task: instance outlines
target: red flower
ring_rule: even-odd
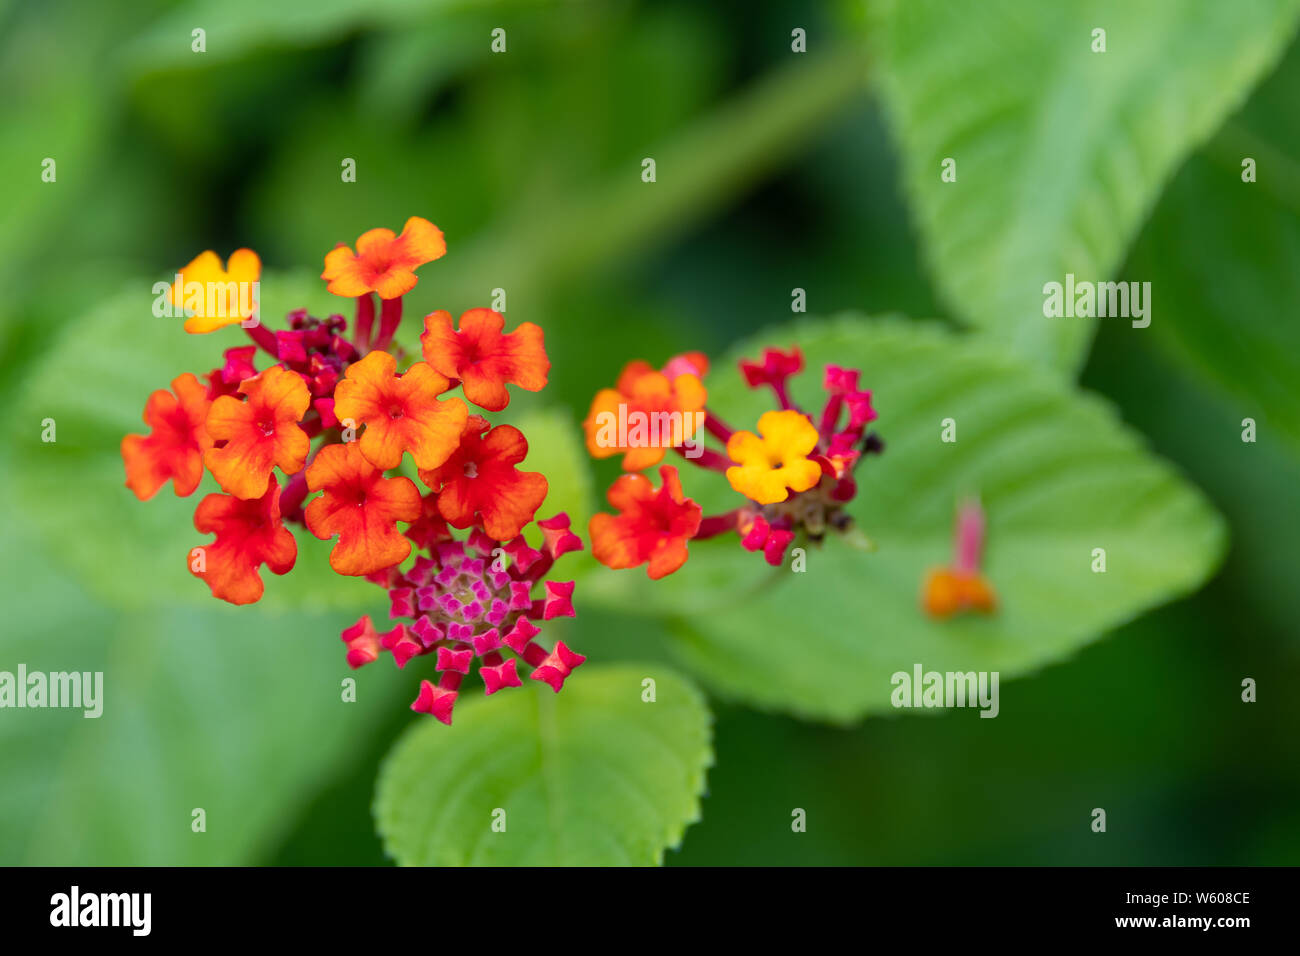
[[[471,416],[455,453],[440,468],[419,471],[421,479],[438,494],[438,508],[443,517],[454,527],[465,529],[479,519],[487,535],[499,541],[511,540],[531,520],[547,495],[548,482],[540,473],[523,472],[514,467],[527,456],[527,441],[518,429],[508,425],[498,426],[483,434],[490,424],[481,416]]]
[[[446,461],[456,448],[468,417],[468,408],[458,397],[440,401],[437,397],[450,387],[450,382],[426,363],[417,362],[403,375],[396,375],[396,359],[387,352],[373,351],[360,361],[351,365],[335,389],[333,412],[338,421],[350,420],[366,426],[359,443],[360,451],[373,466],[382,469],[397,467],[406,451],[410,451],[418,468],[434,468]]]
[[[820,430],[825,434],[833,433],[836,428],[843,407],[847,406],[850,413],[847,433],[854,439],[860,436],[863,427],[876,419],[877,414],[871,404],[872,392],[858,389],[859,371],[831,364],[825,368],[824,387],[828,394],[828,400],[823,410]]]
[[[387,478],[365,459],[355,442],[323,446],[307,470],[306,477],[309,491],[325,491],[307,505],[306,525],[318,538],[328,539],[337,534],[339,538],[329,557],[331,567],[340,574],[359,576],[374,573],[399,563],[409,555],[412,543],[396,530],[396,521],[413,522],[421,516],[420,494],[414,483],[405,477]]]
[[[463,312],[459,322],[459,332],[453,330],[451,313],[439,310],[425,317],[425,331],[421,337],[425,360],[441,374],[462,381],[465,396],[476,405],[491,411],[500,411],[509,404],[509,395],[504,385],[511,383],[529,391],[538,391],[546,385],[550,363],[545,352],[542,328],[526,321],[513,332],[503,336],[504,316],[484,307]]]
[[[376,631],[369,615],[364,615],[357,623],[341,631],[341,638],[348,648],[346,659],[351,669],[357,669],[366,664],[378,659],[381,647],[380,635]]]
[[[570,530],[570,522],[567,514],[561,513],[551,518],[535,522],[543,535],[544,542],[543,549],[556,560],[565,553],[584,550],[582,539]]]
[[[421,497],[421,516],[410,523],[404,534],[421,550],[431,550],[437,543],[452,538],[447,525],[438,510],[436,494],[428,494]]]
[[[219,397],[213,402],[206,421],[207,431],[214,441],[225,441],[224,446],[207,449],[204,462],[223,489],[239,498],[248,499],[261,497],[266,491],[274,467],[278,466],[288,476],[302,469],[310,449],[310,439],[298,425],[310,404],[310,395],[301,377],[278,366],[273,366],[254,378],[244,381],[238,391],[248,397],[246,402],[228,395]]]
[[[786,526],[774,526],[761,514],[755,514],[739,522],[737,529],[742,535],[741,545],[748,551],[762,550],[768,563],[773,566],[780,566],[783,562],[786,550],[796,535]]]
[[[367,661],[377,639],[381,648],[390,651],[399,668],[416,655],[435,655],[435,670],[442,672],[436,684],[425,680],[411,708],[450,723],[461,683],[477,658],[486,694],[521,685],[519,666],[534,668],[531,677],[557,688],[584,659],[557,642],[551,652],[536,641],[542,629],[534,623],[576,616],[572,601],[575,583],[550,580],[546,577],[562,554],[583,548],[580,539],[569,530],[569,518],[562,513],[539,523],[545,537],[540,551],[529,548],[522,536],[502,544],[476,528],[463,542],[449,537],[434,541],[406,572],[394,567],[379,583],[387,588],[393,619],[408,619],[386,635],[370,635],[361,624],[344,633],[350,649],[362,637]]]
[[[589,528],[594,556],[603,564],[616,569],[636,567],[647,562],[649,578],[658,579],[677,570],[688,558],[687,542],[699,529],[702,511],[699,505],[684,497],[676,467],[661,466],[662,485],[656,492],[649,479],[639,474],[626,474],[617,479],[609,489],[608,500],[620,512],[618,516],[601,513],[591,519]]]
[[[770,386],[780,395],[785,393],[788,379],[803,369],[803,357],[800,349],[796,345],[788,352],[773,348],[767,348],[763,350],[761,363],[745,359],[740,360],[739,366],[748,386],[754,388],[764,385]]]
[[[169,478],[177,496],[188,496],[196,489],[203,475],[203,454],[213,443],[204,425],[210,406],[206,389],[193,374],[184,373],[171,382],[172,392],[157,389],[147,400],[143,417],[152,430],[148,436],[128,435],[120,443],[127,476],[126,484],[140,500],[149,500]]]
[[[199,532],[216,534],[216,542],[190,552],[190,571],[205,580],[214,596],[237,605],[254,603],[262,596],[264,588],[259,572],[260,566],[265,563],[274,574],[283,575],[294,566],[297,552],[295,539],[281,521],[279,504],[280,486],[271,478],[264,494],[260,498],[243,499],[223,494],[209,494],[203,498],[195,512],[194,525]]]
[[[254,361],[258,349],[257,345],[228,348],[224,352],[224,363],[221,368],[213,370],[207,377],[209,381],[209,398],[214,399],[220,395],[233,395],[237,393],[239,385],[244,381],[255,377],[258,373]]]
[[[452,721],[452,712],[459,692],[453,688],[434,685],[429,680],[422,680],[417,698],[410,706],[413,711],[430,714],[446,725],[450,725]]]
[[[572,651],[561,641],[557,641],[555,648],[532,672],[531,679],[545,682],[557,693],[561,690],[565,680],[571,674],[572,670],[584,662],[586,657]]]

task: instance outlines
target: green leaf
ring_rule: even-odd
[[[1263,85],[1241,116],[1230,123],[1208,148],[1190,160],[1161,200],[1125,268],[1126,278],[1150,281],[1159,303],[1151,325],[1152,338],[1232,400],[1238,416],[1256,420],[1258,442],[1282,437],[1290,454],[1300,451],[1300,324],[1294,319],[1295,304],[1300,300],[1300,160],[1300,122],[1289,107],[1300,95],[1300,53],[1293,53],[1274,77]],[[1255,182],[1243,182],[1243,158],[1255,162]]]
[[[1044,318],[1042,286],[1072,273],[1089,282],[1109,279],[1166,181],[1189,152],[1210,135],[1280,55],[1294,31],[1297,0],[1251,0],[1229,4],[1213,0],[1100,1],[1087,4],[1008,0],[971,4],[924,0],[892,0],[879,6],[880,84],[903,155],[905,179],[933,272],[954,313],[1023,355],[1071,373],[1082,365],[1096,320]],[[956,159],[957,181],[941,182],[941,162]],[[1106,30],[1106,52],[1091,52],[1095,28]]]
[[[808,546],[804,573],[767,567],[760,555],[743,552],[734,536],[694,544],[683,569],[656,583],[639,571],[587,583],[585,598],[664,613],[674,620],[674,646],[693,670],[721,693],[764,708],[843,723],[890,708],[891,675],[900,670],[998,671],[1005,680],[1061,659],[1146,609],[1192,591],[1212,572],[1224,550],[1224,525],[1203,497],[1158,459],[1098,399],[1074,393],[1054,376],[982,342],[912,322],[842,319],[774,330],[718,363],[710,383],[710,408],[736,428],[752,428],[768,398],[745,390],[732,370],[736,356],[756,356],[762,346],[800,344],[809,368],[797,382],[796,396],[806,409],[817,410],[821,368],[828,361],[861,368],[863,385],[873,390],[885,452],[861,463],[853,512],[858,528],[876,543],[876,551],[858,550],[831,536],[822,547]],[[997,614],[935,621],[924,616],[917,601],[926,569],[950,562],[955,505],[969,494],[981,497],[990,525],[984,566],[1000,598]],[[723,482],[692,468],[682,475],[686,491],[713,511],[739,503]],[[1106,549],[1107,571],[1092,573],[1093,548]],[[942,421],[956,420],[957,442],[941,441]]]
[[[0,236],[0,282],[8,290],[0,330],[0,391],[6,390],[8,377],[39,347],[44,329],[32,316],[64,290],[51,288],[49,265],[57,261],[59,282],[63,289],[83,281],[92,261],[105,259],[105,248],[118,255],[122,250],[114,244],[116,223],[104,224],[96,216],[102,193],[124,191],[129,175],[114,176],[114,190],[103,189],[104,155],[114,140],[112,120],[118,111],[116,84],[106,77],[102,64],[111,49],[113,29],[121,16],[103,7],[74,8],[70,5],[52,4],[0,11],[6,26],[0,41],[0,85],[16,92],[0,103],[0,127],[4,128],[6,148],[0,152],[0,180],[6,183],[5,228]],[[59,69],[49,69],[49,51],[56,46],[64,51]],[[80,246],[79,238],[93,234],[99,243],[91,254]]]
[[[498,696],[460,701],[452,728],[422,718],[396,743],[377,780],[375,819],[388,853],[403,865],[652,865],[661,863],[665,849],[678,847],[686,827],[700,818],[699,800],[712,759],[709,713],[699,692],[689,682],[656,665],[588,666],[578,669],[559,695],[539,685],[507,691]],[[655,701],[643,701],[643,680],[654,679]],[[504,832],[492,829],[504,810]]]
[[[325,781],[364,751],[384,717],[404,708],[413,693],[409,678],[388,665],[349,671],[338,634],[353,618],[315,613],[278,617],[259,608],[231,608],[210,599],[207,609],[167,607],[165,594],[150,608],[128,611],[107,609],[47,559],[42,543],[20,515],[10,517],[0,549],[0,570],[17,599],[7,606],[0,670],[102,672],[102,715],[88,720],[79,709],[5,709],[0,726],[0,865],[116,866],[251,865],[269,854]],[[343,701],[342,680],[356,678],[356,702]],[[206,832],[192,830],[195,808],[205,810]],[[135,571],[123,566],[118,572],[126,581]]]
[[[1153,310],[1152,337],[1218,388],[1235,398],[1240,413],[1255,419],[1263,440],[1274,435],[1288,440],[1293,454],[1300,446],[1300,324],[1292,315],[1300,299],[1300,215],[1275,205],[1262,190],[1242,183],[1239,171],[1225,170],[1198,156],[1189,164],[1162,203],[1128,265],[1126,275],[1152,283],[1159,312]]]
[[[152,283],[140,279],[67,328],[49,353],[34,367],[17,402],[18,457],[25,465],[13,475],[19,503],[41,530],[53,554],[75,570],[86,587],[116,606],[144,607],[158,603],[160,596],[207,605],[213,600],[206,586],[187,571],[189,549],[211,540],[194,529],[192,514],[204,494],[220,490],[209,476],[190,498],[178,499],[167,484],[152,500],[140,503],[126,487],[119,443],[125,434],[146,432],[141,416],[148,395],[187,370],[200,376],[221,363],[223,349],[249,343],[238,326],[207,335],[187,335],[180,319],[154,317]],[[331,544],[298,530],[298,560],[292,572],[280,578],[263,568],[264,606],[280,608],[366,608],[383,595],[365,580],[340,576],[328,568],[327,557]],[[324,293],[323,284],[305,275],[264,275],[261,284],[262,314],[274,328],[289,309],[303,305],[322,315],[338,309],[341,300]],[[56,442],[42,442],[42,422],[49,417],[56,423]],[[257,363],[264,368],[270,359],[263,354]]]

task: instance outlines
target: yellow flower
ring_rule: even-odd
[[[807,457],[818,446],[818,432],[806,416],[794,410],[768,411],[757,421],[760,437],[744,430],[733,433],[727,444],[727,455],[738,464],[725,470],[732,488],[760,504],[771,504],[786,501],[790,491],[801,492],[812,488],[821,480],[821,466]]]
[[[257,309],[257,292],[261,263],[256,253],[248,249],[239,249],[232,253],[225,268],[216,252],[206,250],[181,269],[170,291],[171,303],[193,314],[184,322],[185,331],[193,334],[208,333],[228,325],[239,323],[255,314]]]

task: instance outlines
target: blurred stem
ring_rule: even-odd
[[[354,335],[353,342],[358,351],[363,355],[370,350],[370,341],[375,313],[372,293],[368,292],[356,298],[356,314],[354,322]]]
[[[864,552],[875,552],[877,548],[875,542],[863,533],[859,527],[855,524],[841,532],[841,538],[852,549]]]
[[[464,291],[489,289],[505,281],[532,289],[634,256],[643,256],[651,244],[664,242],[735,198],[768,173],[808,146],[825,123],[866,90],[867,58],[861,50],[833,50],[822,54],[790,55],[794,62],[769,74],[744,93],[698,121],[669,142],[647,146],[641,155],[631,156],[607,182],[552,202],[541,214],[534,208],[525,220],[515,220],[479,239],[466,254]],[[642,157],[656,160],[656,181],[648,184],[641,179]]]

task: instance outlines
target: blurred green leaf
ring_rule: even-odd
[[[1215,581],[1232,586],[1233,595],[1217,594],[1218,602],[1244,622],[1248,613],[1258,622],[1250,625],[1280,644],[1300,646],[1300,632],[1292,625],[1300,616],[1300,590],[1294,586],[1295,568],[1300,566],[1300,500],[1294,492],[1300,485],[1300,457],[1270,416],[1258,418],[1259,411],[1229,392],[1204,388],[1205,376],[1186,361],[1179,361],[1170,349],[1159,347],[1157,335],[1120,341],[1122,333],[1114,328],[1102,331],[1085,377],[1089,387],[1103,392],[1125,410],[1125,418],[1150,438],[1161,454],[1180,464],[1223,513],[1231,528],[1231,558]],[[1246,416],[1256,416],[1260,424],[1256,443],[1242,442],[1242,419]]]
[[[942,291],[957,314],[1019,353],[1072,374],[1083,362],[1096,320],[1044,318],[1042,285],[1073,273],[1082,281],[1109,279],[1167,179],[1190,150],[1208,137],[1280,55],[1293,33],[1300,4],[1293,0],[1100,2],[1081,4],[1012,0],[963,5],[932,0],[886,0],[877,7],[881,86],[904,157],[905,178],[932,267]],[[957,182],[941,182],[941,162],[956,159]],[[1106,30],[1106,53],[1092,53],[1094,28]]]
[[[378,779],[374,815],[388,852],[403,865],[654,865],[662,862],[665,849],[677,847],[687,826],[699,818],[699,801],[711,760],[710,715],[700,694],[689,682],[656,665],[586,666],[575,672],[559,695],[540,685],[511,690],[493,698],[459,702],[452,728],[430,719],[421,720],[396,744]],[[643,680],[655,680],[655,701],[643,702]],[[505,810],[505,831],[494,832],[494,813]]]
[[[736,357],[757,354],[762,346],[800,344],[809,366],[795,394],[814,410],[822,364],[834,362],[861,368],[863,385],[872,389],[886,452],[861,463],[853,511],[857,526],[878,545],[875,553],[856,550],[835,537],[808,549],[806,573],[768,568],[760,556],[743,551],[734,537],[692,545],[688,563],[671,577],[651,583],[639,571],[595,577],[585,583],[585,595],[634,610],[655,607],[675,621],[675,646],[689,665],[719,692],[763,708],[843,723],[890,708],[891,674],[920,663],[929,671],[999,671],[1007,679],[1059,660],[1143,611],[1193,590],[1213,571],[1224,549],[1224,525],[1201,495],[1150,454],[1101,401],[1073,393],[1054,376],[981,342],[913,323],[843,319],[787,327],[746,343],[719,364],[710,386],[710,407],[736,428],[752,428],[766,397],[747,391],[730,371]],[[926,569],[950,562],[955,504],[970,494],[981,497],[990,527],[984,567],[1000,598],[997,614],[935,621],[923,615],[917,598]],[[687,493],[713,510],[737,504],[724,482],[692,469],[682,477]],[[1094,547],[1107,552],[1107,573],[1091,572]],[[956,419],[957,442],[941,441],[942,420]]]
[[[206,61],[234,59],[265,48],[311,46],[325,43],[361,29],[397,26],[434,15],[479,7],[502,10],[537,4],[551,4],[553,0],[394,0],[370,0],[362,5],[348,0],[278,0],[274,4],[255,0],[186,0],[152,23],[123,52],[142,72],[177,67],[206,65]],[[201,55],[192,50],[191,30],[204,29],[206,50]],[[485,46],[491,41],[486,33],[483,38]]]
[[[1300,120],[1289,107],[1300,95],[1300,48],[1294,48],[1280,70],[1262,85],[1245,109],[1203,151],[1190,160],[1165,193],[1137,243],[1124,272],[1127,278],[1151,281],[1159,303],[1151,328],[1152,338],[1220,392],[1235,399],[1234,405],[1257,422],[1258,442],[1277,436],[1288,442],[1292,455],[1300,450],[1300,324],[1294,316],[1300,298]],[[1255,162],[1255,182],[1243,182],[1243,162],[1247,157]]]
[[[1293,865],[1300,861],[1300,846],[1288,833],[1300,832],[1300,739],[1286,731],[1300,720],[1300,699],[1287,693],[1262,696],[1256,704],[1240,703],[1239,674],[1268,674],[1267,683],[1280,687],[1300,678],[1300,659],[1258,624],[1249,603],[1235,600],[1217,583],[1186,602],[1153,612],[1032,679],[1002,684],[998,719],[980,719],[971,711],[930,711],[925,719],[873,719],[849,731],[723,706],[716,708],[715,751],[701,823],[691,828],[671,865],[764,866],[778,860],[790,866],[1064,865]],[[1089,809],[1105,805],[1117,839],[1100,839],[1087,827]],[[793,834],[788,821],[793,807],[807,810],[807,832]]]
[[[1300,451],[1300,323],[1294,315],[1300,299],[1300,214],[1276,205],[1261,187],[1241,182],[1240,169],[1225,169],[1199,156],[1190,162],[1163,199],[1127,266],[1126,275],[1153,283],[1152,337],[1219,388],[1237,398],[1243,411],[1257,422],[1257,433],[1273,431]],[[1261,175],[1272,175],[1281,171],[1269,167]]]
[[[812,142],[811,137],[865,89],[865,57],[857,51],[834,49],[775,68],[740,95],[660,139],[648,141],[631,126],[619,128],[623,135],[610,143],[575,121],[572,135],[542,138],[534,128],[543,107],[511,86],[478,94],[487,100],[466,124],[445,121],[412,140],[396,137],[363,114],[347,125],[323,114],[305,117],[302,129],[285,138],[283,152],[256,191],[252,213],[265,228],[291,237],[290,255],[315,260],[333,242],[348,241],[379,222],[397,226],[410,214],[427,215],[444,229],[456,265],[430,274],[439,307],[456,312],[482,304],[494,288],[508,289],[514,315],[536,316],[547,290],[628,261],[642,261],[656,249],[728,203]],[[578,73],[586,84],[575,83],[566,65],[567,85],[556,80],[554,98],[575,90],[587,97],[579,107],[567,106],[579,122],[592,108],[621,118],[626,105],[589,91],[599,70]],[[338,156],[357,157],[357,183],[338,182]],[[652,184],[641,181],[642,157],[655,158],[658,178]],[[677,95],[691,105],[694,91],[689,85]]]
[[[4,670],[103,672],[102,716],[88,720],[79,709],[6,709],[0,726],[0,862],[5,865],[248,865],[275,846],[319,787],[365,745],[384,712],[406,705],[395,668],[349,671],[337,634],[351,619],[317,613],[280,617],[255,608],[233,609],[210,599],[206,610],[171,608],[165,583],[155,589],[153,608],[119,613],[104,608],[45,558],[44,541],[32,534],[21,516],[11,516],[0,552],[5,580],[22,582],[22,597],[8,606],[1,646]],[[356,677],[356,703],[343,702],[342,680]],[[192,811],[205,810],[206,833],[192,831]],[[124,581],[134,570],[123,565],[118,571]]]
[[[492,55],[489,44],[482,39],[491,35],[493,11],[463,10],[439,16],[434,22],[410,25],[398,29],[367,34],[363,40],[356,94],[359,108],[366,113],[384,118],[388,125],[413,125],[422,115],[422,105],[457,75]]]
[[[0,87],[9,92],[0,103],[0,126],[4,131],[5,148],[0,151],[0,181],[5,182],[4,230],[0,231],[0,281],[8,291],[0,308],[0,370],[6,379],[34,350],[43,329],[24,314],[26,305],[37,311],[51,298],[53,287],[74,272],[84,276],[86,259],[69,255],[76,239],[68,221],[74,220],[81,231],[87,226],[86,207],[96,199],[96,180],[104,175],[106,153],[112,149],[114,124],[119,112],[115,83],[105,79],[101,64],[111,42],[111,28],[121,15],[103,6],[52,1],[44,4],[26,4],[0,14]],[[130,176],[114,176],[114,193]],[[58,262],[58,279],[45,269]]]

